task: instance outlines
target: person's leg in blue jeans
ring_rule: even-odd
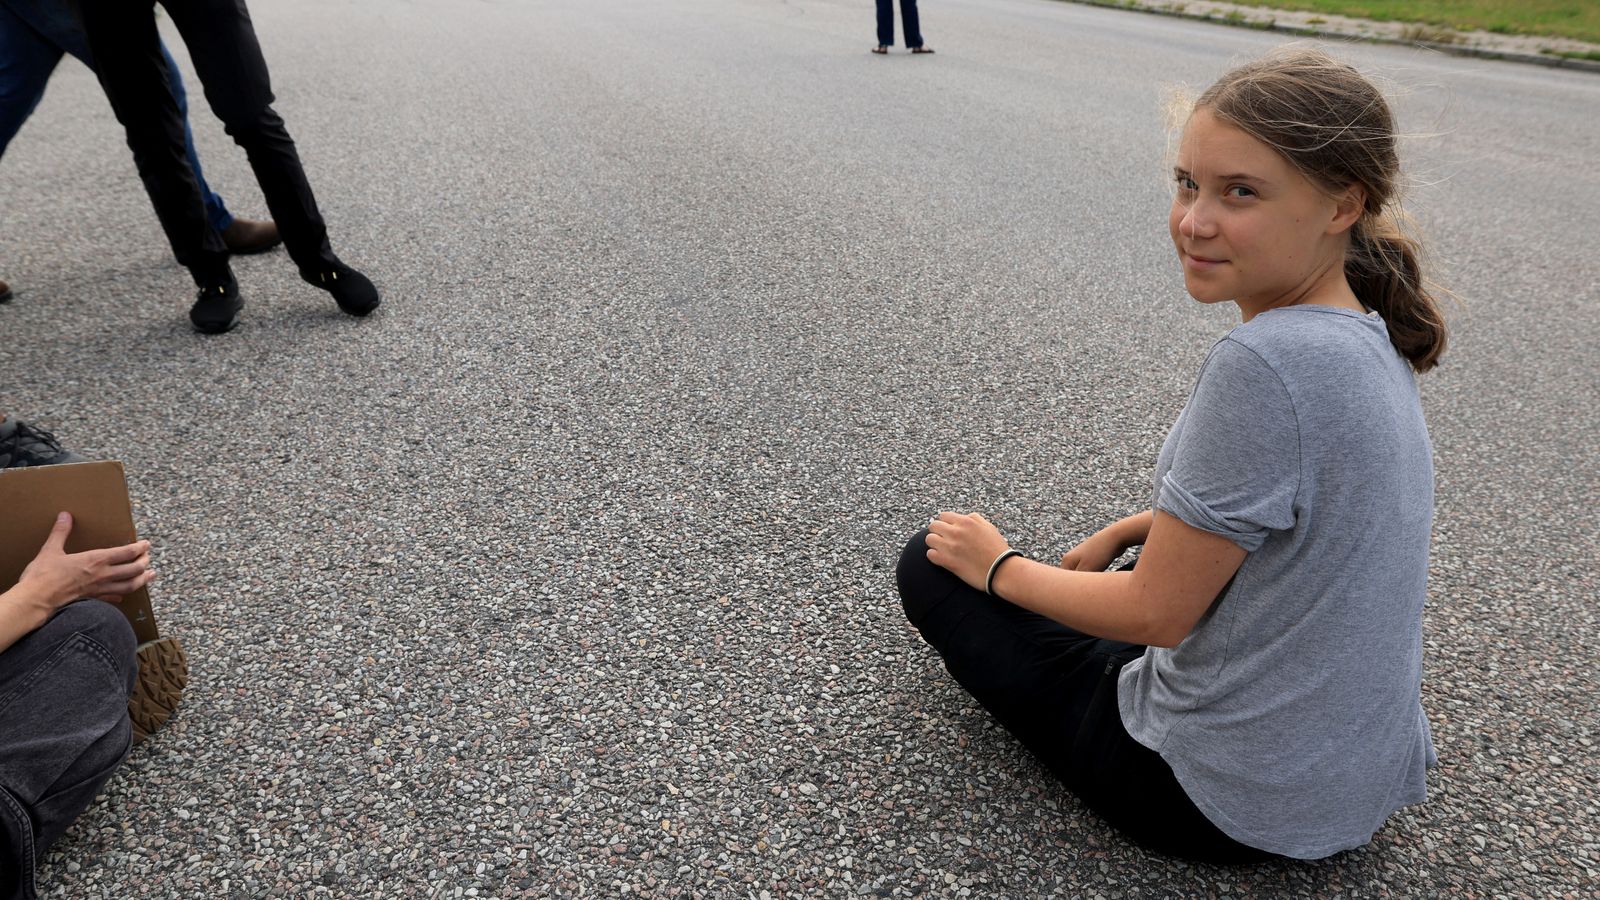
[[[59,61],[63,52],[0,2],[0,156],[23,124],[39,103],[50,75]],[[0,303],[7,303],[14,296],[9,284],[0,278]]]
[[[917,7],[917,0],[901,0],[901,5],[903,28],[907,48],[915,50],[923,47],[924,43],[920,30],[919,17]]]
[[[64,52],[60,47],[12,11],[6,2],[0,2],[0,156],[26,120],[38,105],[50,77]]]
[[[920,29],[919,17],[916,0],[901,0],[902,19],[907,48],[914,52],[933,53],[931,49],[925,48]],[[894,0],[876,0],[878,45],[873,52],[884,53],[894,42]]]
[[[65,606],[45,624],[0,653],[0,898],[34,897],[34,868],[44,853],[88,805],[127,755],[132,737],[127,702],[136,680],[135,635],[119,609],[99,600],[81,600]]]

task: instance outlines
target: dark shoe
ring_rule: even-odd
[[[13,297],[13,294],[7,283],[0,279],[0,303],[7,302]]]
[[[925,46],[917,46],[919,47],[910,48],[910,52],[914,54],[931,54],[935,52],[933,49]]]
[[[259,221],[237,218],[220,234],[229,253],[244,255],[264,252],[278,246],[282,240],[277,227],[272,220]]]
[[[186,656],[177,638],[159,638],[142,644],[137,648],[138,674],[134,691],[127,702],[133,733],[133,742],[137,744],[159,729],[168,721],[180,702],[187,683],[188,670]]]
[[[327,291],[333,296],[341,310],[352,316],[366,316],[380,305],[381,299],[377,290],[370,280],[360,272],[342,263],[338,263],[334,268],[315,272],[301,271],[301,277],[308,283]]]
[[[0,468],[53,465],[88,462],[84,457],[64,449],[52,434],[23,422],[8,418],[0,422]]]
[[[874,47],[871,52],[875,54],[887,54],[889,50],[888,45],[879,45]]]
[[[230,276],[225,282],[214,282],[201,287],[189,314],[195,329],[206,334],[218,334],[228,332],[236,326],[238,315],[244,305],[236,280]]]

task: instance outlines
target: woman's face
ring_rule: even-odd
[[[1237,301],[1246,319],[1263,310],[1308,300],[1334,273],[1342,280],[1342,266],[1349,228],[1361,210],[1349,196],[1342,201],[1328,197],[1272,148],[1202,109],[1194,111],[1183,131],[1175,169],[1177,187],[1169,218],[1169,229],[1181,261],[1188,293],[1201,302]]]

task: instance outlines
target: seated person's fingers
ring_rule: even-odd
[[[150,548],[150,541],[142,540],[130,544],[88,552],[93,554],[93,562],[114,565],[125,563],[147,555]]]
[[[141,574],[149,568],[150,562],[150,557],[146,554],[131,562],[106,567],[101,573],[96,582],[100,583],[119,582],[128,580]]]
[[[154,570],[147,569],[134,577],[114,582],[103,582],[97,586],[94,595],[97,599],[106,600],[110,602],[120,602],[123,597],[147,585],[153,580],[155,575]]]

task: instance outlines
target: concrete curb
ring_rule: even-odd
[[[1600,73],[1600,61],[1503,51],[1435,42],[1405,40],[1373,35],[1263,22],[1241,21],[1218,15],[1189,12],[1144,4],[1134,0],[1060,0],[1078,4],[1180,18],[1217,24],[1317,38],[1415,47],[1460,56],[1514,62],[1556,68]]]

